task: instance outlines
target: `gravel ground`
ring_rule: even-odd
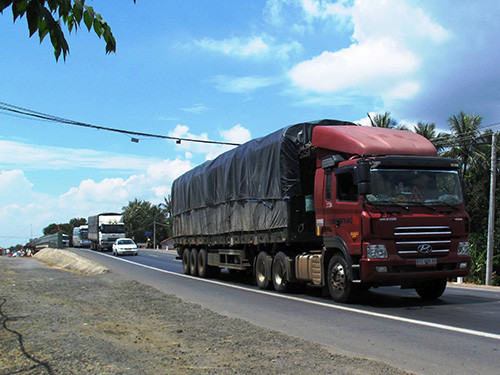
[[[258,327],[242,320],[219,315],[196,304],[184,302],[177,297],[109,272],[90,275],[51,267],[34,259],[0,257],[0,374],[241,374],[334,374],[409,374],[385,364],[366,359],[338,355],[317,344]]]

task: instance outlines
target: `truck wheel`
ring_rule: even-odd
[[[190,250],[187,248],[186,247],[182,253],[182,260],[183,270],[184,274],[189,275],[190,273]]]
[[[189,261],[190,267],[190,274],[193,276],[197,276],[198,272],[197,268],[198,262],[198,250],[195,248],[193,248],[190,252],[190,263]]]
[[[279,252],[275,255],[272,267],[272,280],[275,290],[279,292],[284,292],[288,291],[289,287],[287,271],[285,258],[287,257],[283,252]]]
[[[269,258],[273,259],[264,251],[261,251],[258,255],[255,264],[255,279],[256,283],[260,289],[269,289],[271,285],[271,271],[269,265]]]
[[[204,278],[209,277],[210,271],[209,273],[210,268],[207,263],[207,253],[205,249],[201,249],[199,252],[197,262],[197,271],[199,276]]]
[[[329,263],[327,275],[327,280],[328,286],[332,299],[336,302],[344,303],[349,302],[355,297],[355,289],[352,283],[352,272],[347,262],[342,255],[337,254],[332,257]]]
[[[423,282],[423,283],[416,286],[415,289],[421,298],[428,300],[433,300],[439,298],[444,292],[446,288],[447,284],[447,279],[434,279],[436,280],[431,280]]]

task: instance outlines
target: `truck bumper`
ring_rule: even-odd
[[[374,284],[387,285],[396,285],[403,284],[409,280],[435,279],[459,277],[469,275],[471,263],[470,256],[449,256],[441,258],[423,258],[430,260],[425,264],[417,263],[417,259],[403,259],[396,256],[395,258],[381,259],[361,259],[361,281]]]

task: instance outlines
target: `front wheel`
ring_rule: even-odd
[[[444,292],[446,288],[447,284],[447,279],[436,279],[432,280],[426,281],[416,286],[415,289],[421,298],[428,300],[434,300],[440,297]]]
[[[332,257],[329,263],[327,274],[327,280],[329,291],[333,300],[336,302],[345,303],[352,301],[355,296],[355,289],[352,282],[352,270],[345,259],[342,255],[337,254]]]

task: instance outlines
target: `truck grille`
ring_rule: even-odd
[[[396,239],[396,247],[399,255],[404,258],[413,258],[416,256],[430,256],[434,257],[445,256],[450,252],[451,236],[452,232],[450,227],[446,226],[414,226],[410,227],[396,227],[394,230],[394,235]]]

